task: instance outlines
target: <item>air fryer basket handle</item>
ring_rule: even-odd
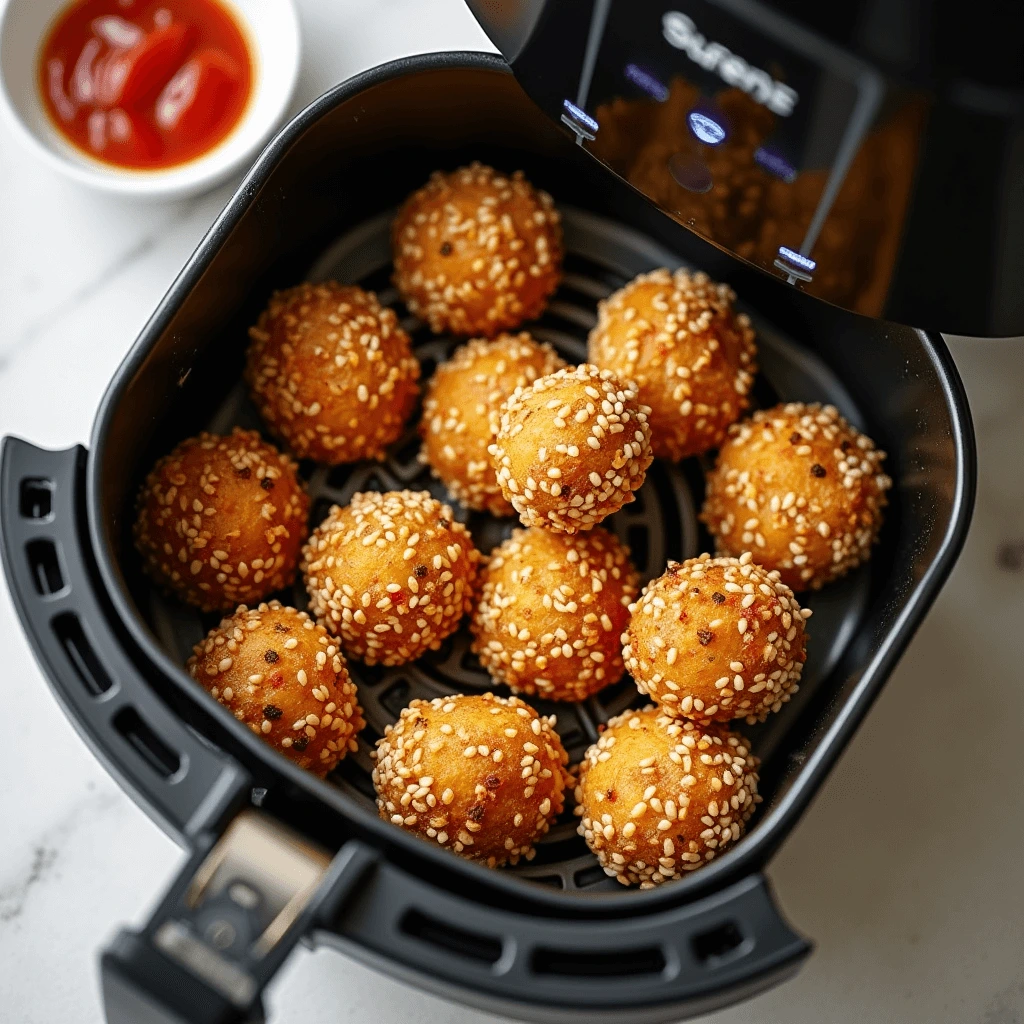
[[[21,621],[52,690],[85,741],[129,793],[179,842],[192,846],[197,835],[219,828],[249,794],[246,772],[195,734],[154,694],[113,625],[113,617],[105,604],[90,551],[83,496],[87,451],[80,446],[61,451],[47,451],[8,436],[0,449],[0,535],[4,568]]]
[[[703,898],[654,913],[602,917],[587,912],[585,901],[574,921],[486,906],[434,886],[385,862],[363,881],[325,941],[340,937],[342,948],[371,962],[379,962],[379,953],[401,964],[417,984],[457,1000],[536,1021],[585,1022],[604,1019],[635,1024],[676,1020],[710,1011],[768,989],[795,973],[810,951],[810,943],[793,931],[779,912],[765,877],[751,874]]]

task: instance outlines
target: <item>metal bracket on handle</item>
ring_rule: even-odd
[[[296,943],[320,920],[335,913],[341,900],[373,864],[373,853],[360,843],[350,841],[332,861],[330,854],[261,812],[251,809],[241,812],[218,840],[200,845],[142,931],[122,930],[102,956],[103,994],[108,1024],[255,1024],[264,1020],[261,992]]]

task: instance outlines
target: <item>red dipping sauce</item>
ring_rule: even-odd
[[[166,169],[200,157],[221,142],[240,120],[249,99],[253,79],[252,60],[243,32],[227,9],[215,0],[76,0],[58,16],[39,54],[39,85],[47,111],[56,127],[71,143],[91,157],[129,169]]]

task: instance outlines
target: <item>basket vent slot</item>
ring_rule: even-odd
[[[54,487],[53,482],[44,478],[29,478],[21,480],[20,491],[19,510],[21,517],[28,519],[39,520],[49,519],[52,514],[53,491]]]
[[[408,681],[400,678],[393,683],[388,688],[379,698],[381,704],[389,713],[397,718],[409,702],[410,698],[410,686]]]
[[[693,953],[697,960],[703,964],[713,966],[725,960],[744,955],[752,946],[752,942],[746,941],[736,922],[728,921],[694,936],[691,941]]]
[[[648,565],[649,547],[649,539],[648,528],[644,525],[629,525],[627,533],[627,543],[632,555],[633,564],[637,566],[644,566]]]
[[[114,727],[153,770],[157,774],[164,778],[169,778],[179,771],[182,761],[181,756],[167,745],[141,717],[135,709],[129,706],[119,711],[113,720]]]
[[[577,888],[583,889],[603,881],[606,877],[604,870],[599,864],[593,864],[579,870],[574,874],[574,882]]]
[[[534,948],[531,958],[531,966],[534,973],[542,975],[555,975],[569,977],[618,977],[659,974],[665,971],[667,962],[663,951],[656,946],[619,950],[607,951],[554,949],[542,947]]]
[[[51,624],[57,638],[86,690],[94,697],[98,697],[112,689],[113,682],[84,633],[80,621],[74,613],[66,612],[56,617]]]
[[[415,938],[460,956],[490,964],[497,963],[502,952],[502,944],[498,939],[466,930],[428,916],[417,910],[409,910],[402,919],[400,927],[403,932]]]
[[[53,596],[64,590],[65,584],[56,547],[52,541],[40,538],[29,542],[26,549],[32,577],[38,594],[42,596]]]

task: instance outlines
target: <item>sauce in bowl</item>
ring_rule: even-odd
[[[131,169],[165,169],[200,157],[220,143],[237,125],[247,105],[253,82],[252,58],[242,30],[228,10],[216,0],[78,0],[59,14],[42,46],[38,63],[40,93],[49,116],[62,135],[77,148],[97,160]]]

